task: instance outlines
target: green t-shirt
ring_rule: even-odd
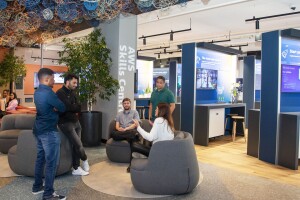
[[[170,104],[171,103],[175,103],[175,99],[173,94],[169,89],[165,88],[163,88],[163,89],[159,91],[156,89],[152,92],[151,96],[150,103],[152,103],[152,114],[151,118],[153,121],[156,117],[155,116],[155,110],[158,104],[161,103],[166,103]]]

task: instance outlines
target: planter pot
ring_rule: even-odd
[[[81,138],[83,145],[87,147],[96,146],[100,145],[102,136],[102,113],[97,111],[82,111],[79,118],[81,126],[82,126]]]

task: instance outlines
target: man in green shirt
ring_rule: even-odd
[[[174,111],[175,107],[175,99],[173,94],[169,89],[165,88],[165,78],[162,76],[158,76],[156,79],[156,89],[152,92],[150,101],[149,110],[149,122],[152,124],[156,117],[155,116],[155,110],[158,104],[161,103],[166,103],[170,104],[170,107],[171,113]]]

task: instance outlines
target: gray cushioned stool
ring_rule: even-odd
[[[114,138],[110,138],[106,143],[106,152],[107,156],[112,162],[125,163],[129,163],[131,158],[131,152],[130,145],[126,140],[120,141],[116,141],[112,139]],[[108,132],[109,134],[109,136],[114,129],[115,131],[115,126],[116,122],[117,121],[113,120],[110,123]]]
[[[33,127],[35,120],[36,116],[32,114],[8,114],[10,115],[6,115],[2,118],[2,122],[0,132],[0,152],[7,154],[9,149],[13,146],[17,144],[18,137],[21,131],[24,130],[31,130]]]
[[[8,159],[9,165],[13,172],[20,175],[30,176],[34,177],[35,163],[37,155],[37,147],[36,140],[31,130],[23,130],[20,134],[16,145],[10,148],[8,154]],[[66,173],[70,171],[72,166],[72,150],[71,145],[67,137],[63,133],[59,132],[61,140],[60,151],[60,157],[56,175],[60,175]]]
[[[191,192],[197,185],[199,181],[199,168],[193,140],[191,134],[186,132],[176,132],[176,136],[174,140],[160,141],[153,144],[148,159],[134,158],[132,159],[130,173],[133,186],[139,191],[146,194],[165,195],[177,195]]]
[[[106,146],[106,152],[107,156],[112,162],[125,163],[129,163],[131,158],[131,153],[130,144],[125,140],[120,141],[116,141],[111,138],[107,141]]]

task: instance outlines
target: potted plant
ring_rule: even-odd
[[[99,144],[101,137],[97,139],[100,135],[92,132],[97,132],[101,134],[101,126],[97,128],[100,123],[98,122],[102,120],[101,113],[96,111],[92,111],[92,105],[96,103],[98,94],[100,99],[109,100],[112,95],[114,95],[119,87],[118,80],[114,79],[110,74],[110,68],[112,64],[112,60],[110,57],[110,51],[106,45],[105,39],[102,35],[100,29],[95,29],[93,32],[86,36],[78,39],[63,38],[64,50],[59,52],[60,59],[59,62],[67,65],[68,71],[79,76],[79,85],[78,89],[79,95],[79,99],[81,103],[87,103],[88,110],[81,112],[80,120],[82,127],[82,141],[85,146],[93,146]]]
[[[16,56],[14,55],[13,48],[6,53],[3,60],[0,64],[0,86],[3,86],[9,84],[10,86],[10,91],[12,91],[14,87],[13,88],[13,83],[15,83],[16,81],[20,81],[22,80],[18,77],[24,77],[26,74],[26,67],[24,63],[24,59]]]

